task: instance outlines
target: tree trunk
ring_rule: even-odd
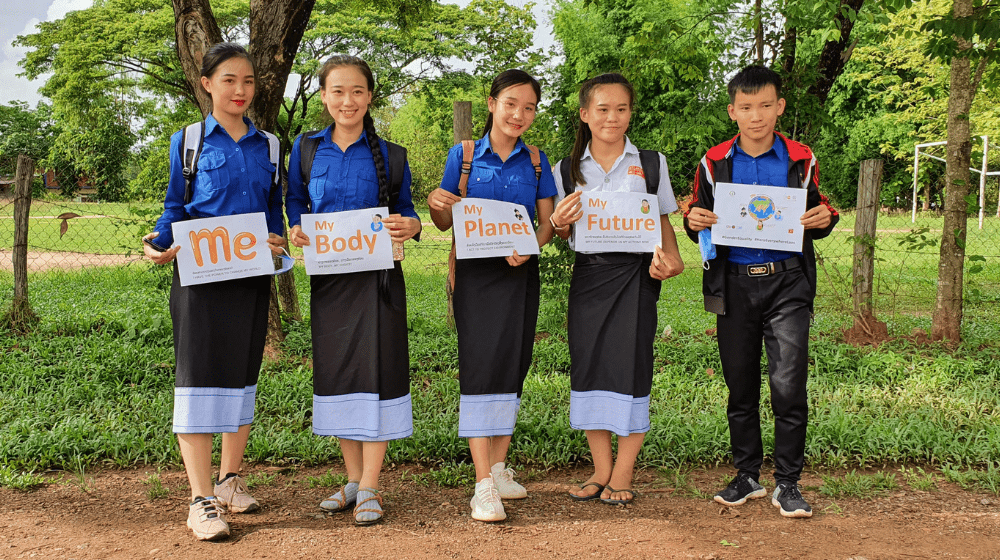
[[[32,326],[37,323],[38,319],[31,309],[28,297],[27,253],[29,218],[32,190],[32,180],[34,172],[34,161],[24,154],[18,154],[15,179],[14,218],[14,240],[12,260],[14,279],[14,295],[11,308],[6,312],[0,323],[16,333],[25,334],[30,331]]]
[[[854,235],[853,274],[853,294],[854,312],[857,317],[874,317],[873,296],[874,255],[875,251],[876,229],[881,186],[881,180],[884,162],[874,159],[861,161],[858,186],[857,210]]]
[[[929,182],[924,185],[924,199],[922,203],[922,211],[930,211],[931,193],[931,186]]]
[[[465,140],[473,139],[472,118],[472,104],[468,101],[455,101],[453,104],[453,127],[454,143],[457,144]],[[445,278],[445,283],[447,302],[447,323],[450,328],[455,329],[454,319],[452,273],[455,265],[454,260],[454,247],[449,256],[449,271]]]
[[[786,78],[792,76],[794,69],[796,59],[797,39],[797,28],[793,26],[786,28],[782,44],[782,70]]]
[[[755,40],[756,62],[759,65],[763,65],[764,55],[763,51],[764,43],[764,36],[762,16],[762,0],[755,0],[754,13],[755,21],[754,25],[755,33]]]
[[[971,141],[968,115],[972,105],[974,94],[972,87],[969,53],[972,46],[970,41],[956,36],[958,51],[951,61],[950,74],[950,93],[948,106],[946,171],[947,181],[945,190],[944,221],[940,254],[937,296],[932,326],[932,339],[959,341],[961,336],[964,264],[968,214],[968,206],[966,199],[970,191]],[[955,0],[953,10],[955,20],[972,15],[972,0]]]
[[[211,46],[222,41],[221,31],[212,12],[209,0],[172,0],[175,18],[176,49],[183,69],[187,84],[197,100],[203,116],[207,116],[211,109],[211,96],[200,86],[200,77],[203,55]]]
[[[826,42],[821,53],[818,65],[819,79],[809,88],[808,93],[814,96],[819,100],[822,106],[826,100],[835,81],[841,74],[853,51],[854,44],[851,39],[851,34],[855,22],[845,15],[842,9],[838,9],[834,19],[841,32],[840,40]],[[865,0],[840,0],[840,8],[847,7],[855,13],[859,12]]]

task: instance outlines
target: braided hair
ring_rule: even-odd
[[[599,86],[611,84],[617,84],[623,86],[629,94],[629,106],[634,104],[635,94],[633,86],[624,76],[618,73],[605,73],[590,79],[581,84],[579,92],[579,104],[580,108],[588,107],[595,89]],[[570,157],[570,177],[575,184],[585,185],[586,181],[580,168],[580,163],[586,149],[592,138],[592,133],[588,124],[578,117],[578,124],[574,144]]]
[[[381,140],[375,129],[369,106],[363,117],[363,126],[371,153],[374,161],[378,182],[380,206],[389,206],[389,180],[381,147]],[[358,69],[366,79],[369,91],[374,91],[375,85],[373,74],[368,64],[361,58],[349,55],[334,55],[324,62],[318,73],[320,88],[325,88],[326,80],[329,73],[337,68],[345,66],[352,66]],[[337,123],[333,123],[330,128],[335,127]]]

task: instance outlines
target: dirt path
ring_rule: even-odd
[[[110,254],[102,254],[44,251],[28,251],[27,258],[29,272],[45,271],[57,268],[62,269],[77,269],[86,267],[105,266],[118,266],[139,260],[143,257],[137,254],[130,256]],[[12,250],[8,249],[0,249],[0,270],[13,272]]]
[[[694,489],[712,493],[730,473],[724,469],[694,470],[685,489],[673,488],[649,470],[636,476],[641,498],[628,507],[572,502],[564,495],[568,482],[582,480],[589,474],[584,468],[535,474],[527,484],[529,499],[506,502],[508,521],[489,525],[470,520],[468,503],[471,488],[445,488],[413,480],[426,469],[410,466],[388,468],[382,479],[387,513],[384,523],[371,527],[355,527],[349,513],[323,514],[315,505],[333,489],[308,487],[307,479],[323,475],[327,468],[289,469],[251,466],[244,472],[273,475],[273,480],[252,490],[264,507],[257,513],[230,517],[234,536],[221,543],[196,542],[185,525],[188,497],[182,472],[164,472],[159,476],[170,495],[151,501],[145,481],[153,470],[109,471],[93,476],[61,475],[39,490],[28,492],[0,489],[0,558],[118,559],[155,558],[391,558],[416,559],[461,558],[513,559],[572,558],[644,559],[649,558],[744,559],[816,558],[831,559],[1000,558],[1000,498],[966,491],[941,481],[937,491],[921,492],[906,488],[881,498],[832,500],[808,488],[822,483],[815,475],[804,478],[805,494],[817,513],[810,520],[786,520],[764,498],[732,510],[704,498],[690,497]]]

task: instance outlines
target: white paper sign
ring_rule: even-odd
[[[392,245],[388,228],[382,222],[382,218],[389,215],[387,207],[373,208],[332,213],[312,214],[302,214],[301,219],[301,229],[310,239],[310,245],[303,247],[306,270],[308,275],[336,274],[393,268]]]
[[[629,252],[633,253],[654,252],[656,245],[661,241],[660,228],[660,217],[657,197],[645,193],[623,192],[584,192],[580,198],[583,209],[583,217],[574,225],[574,249],[583,252]]]
[[[173,223],[172,228],[175,244],[182,247],[177,256],[179,279],[182,286],[187,286],[233,279],[272,274],[275,268],[271,252],[267,244],[268,232],[264,212],[248,214],[187,220]]]
[[[465,198],[452,206],[453,222],[456,244],[456,257],[461,259],[511,256],[515,250],[521,256],[541,253],[528,212],[523,205],[486,199]]]
[[[714,212],[718,217],[718,221],[712,228],[712,244],[798,252],[802,252],[803,228],[799,220],[805,212],[807,189],[724,183],[717,183],[715,190]]]

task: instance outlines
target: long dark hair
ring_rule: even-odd
[[[496,76],[492,83],[489,96],[495,99],[497,99],[501,92],[507,88],[524,84],[531,84],[536,96],[536,102],[540,101],[541,93],[540,83],[528,73],[518,69],[509,69]],[[493,123],[493,114],[489,112],[484,128],[482,136],[486,136],[490,131]]]
[[[203,57],[201,69],[201,77],[211,78],[217,70],[219,65],[228,60],[235,57],[243,57],[248,61],[255,73],[256,72],[254,64],[246,49],[239,44],[223,42],[214,45],[206,51]]]
[[[588,107],[595,88],[599,86],[611,84],[618,84],[623,86],[629,94],[629,103],[630,107],[634,104],[635,94],[632,84],[622,75],[618,73],[605,73],[590,79],[581,84],[579,92],[579,104],[580,108]],[[588,145],[593,137],[588,124],[578,117],[578,125],[573,148],[570,157],[570,177],[575,184],[582,185],[586,184],[584,177],[580,169],[580,162]]]
[[[389,190],[389,181],[386,170],[386,166],[381,149],[380,138],[375,130],[373,118],[370,116],[370,106],[366,111],[363,118],[363,125],[368,143],[375,165],[379,188],[379,206],[388,206]],[[361,58],[349,55],[334,55],[323,64],[318,73],[318,77],[321,90],[325,87],[327,76],[334,69],[345,66],[354,66],[362,73],[366,80],[369,91],[374,91],[375,85],[373,74],[368,64]],[[335,121],[331,126],[331,130],[336,126]]]

